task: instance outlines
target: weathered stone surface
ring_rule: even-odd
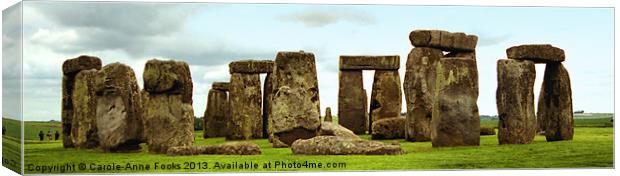
[[[331,108],[330,107],[326,107],[324,119],[323,121],[330,122],[332,122]]]
[[[66,75],[71,75],[73,76],[82,70],[96,69],[97,70],[101,69],[102,65],[102,64],[101,60],[97,57],[84,55],[81,55],[81,56],[64,61],[62,66],[63,74]]]
[[[229,96],[230,104],[231,118],[228,125],[228,133],[225,139],[232,140],[245,140],[255,138],[262,138],[263,131],[262,126],[263,124],[262,120],[263,118],[261,110],[261,99],[262,101],[261,90],[260,77],[258,73],[251,74],[239,73],[232,73],[231,76]]]
[[[101,61],[99,58],[91,56],[83,56],[85,55],[75,58],[66,60],[62,66],[63,73],[62,84],[62,106],[61,110],[62,132],[62,139],[64,148],[69,148],[74,147],[73,140],[71,139],[71,135],[73,120],[73,115],[74,111],[73,108],[74,104],[72,101],[72,97],[75,81],[75,77],[78,72],[82,70],[96,69],[97,70],[101,69]]]
[[[480,119],[477,105],[478,91],[478,74],[475,60],[464,58],[442,58],[437,62],[436,71],[437,74],[435,86],[435,102],[433,106],[433,111],[431,123],[431,139],[433,147],[460,146],[479,145],[480,136]]]
[[[495,134],[495,129],[493,128],[484,127],[480,127],[480,134],[481,136],[486,135],[495,135],[496,133]]]
[[[149,151],[155,153],[166,153],[170,147],[185,146],[191,146],[194,142],[194,112],[191,104],[182,102],[182,95],[176,94],[154,94],[144,91],[143,94],[144,111],[143,115],[144,127],[144,133],[147,140]]]
[[[411,141],[423,142],[431,140],[431,130],[432,108],[434,100],[434,92],[436,75],[435,64],[443,55],[442,51],[438,49],[422,47],[417,47],[412,49],[408,56],[408,59],[406,65],[406,71],[403,86],[407,104],[406,129],[406,140]]]
[[[391,118],[383,119],[373,122],[372,127],[372,139],[401,139],[405,138],[405,126],[406,118],[403,118],[397,117],[395,118]]]
[[[348,56],[340,56],[340,70],[398,70],[400,67],[400,60],[398,55],[376,56]]]
[[[536,134],[536,119],[534,105],[534,94],[533,90],[536,74],[535,66],[534,62],[525,60],[524,61],[508,59],[502,59],[497,61],[498,85],[496,95],[497,110],[499,115],[498,136],[499,144],[527,144],[532,143]]]
[[[365,134],[367,129],[368,119],[366,116],[367,112],[367,102],[366,97],[367,97],[363,88],[363,79],[361,70],[341,70],[339,74],[338,118],[338,124],[339,124],[351,130],[356,134]]]
[[[561,63],[549,63],[546,65],[543,83],[539,96],[537,117],[539,123],[543,124],[542,130],[544,130],[547,141],[572,140],[573,136],[573,122],[572,93],[570,78],[568,72]]]
[[[234,61],[229,64],[229,69],[230,73],[271,73],[273,70],[274,65],[274,61],[268,60],[243,60],[239,61]]]
[[[144,88],[148,93],[154,94],[181,94],[183,102],[191,104],[192,102],[192,97],[193,85],[190,71],[189,66],[187,63],[180,61],[175,61],[171,60],[165,61],[154,59],[147,61],[143,74]]]
[[[524,45],[514,46],[507,49],[506,52],[509,59],[528,60],[534,61],[536,63],[552,63],[563,62],[565,59],[565,55],[563,50],[559,48],[553,46],[549,44],[532,44],[530,45]]]
[[[478,37],[475,35],[468,35],[459,32],[455,33],[439,30],[415,30],[410,33],[409,38],[413,46],[418,47],[430,47],[440,49],[446,51],[474,51],[477,43]]]
[[[190,155],[261,155],[261,150],[259,146],[253,143],[249,142],[228,142],[226,143],[217,145],[205,146],[186,146],[172,147],[167,150],[167,155],[171,156]]]
[[[100,146],[104,151],[122,151],[139,150],[140,146],[138,145],[143,138],[142,133],[143,126],[142,119],[142,99],[134,72],[129,66],[118,63],[113,63],[107,65],[98,71],[95,80],[95,90],[97,97],[96,121]]]
[[[228,125],[230,118],[230,105],[228,97],[227,91],[220,90],[214,89],[210,89],[208,96],[207,106],[203,116],[203,138],[216,137],[224,137],[228,132]]]
[[[375,72],[374,79],[371,96],[370,105],[370,116],[369,123],[371,124],[378,120],[388,118],[400,117],[401,110],[402,106],[402,91],[400,82],[400,78],[398,70],[376,70]],[[368,132],[372,134],[372,129]]]
[[[321,127],[319,131],[319,135],[322,136],[338,136],[342,137],[359,139],[359,137],[350,130],[340,125],[329,122],[322,122]]]
[[[272,127],[274,134],[274,141],[279,141],[289,147],[295,140],[302,139],[307,139],[316,136],[320,126],[320,117],[314,106],[308,105],[310,97],[304,96],[310,94],[302,89],[292,89],[287,86],[282,86],[274,96],[273,101],[274,102],[272,110],[273,115],[272,120],[273,124]],[[299,102],[306,102],[305,105]]]
[[[445,57],[459,57],[468,58],[476,60],[476,52],[474,51],[454,51],[449,53],[445,55],[443,56]]]
[[[271,125],[271,114],[270,112],[272,104],[273,92],[272,77],[271,73],[267,73],[266,75],[264,84],[263,89],[264,89],[263,102],[262,110],[263,110],[262,114],[263,118],[263,138],[270,138],[271,134],[272,134]]]
[[[75,147],[78,148],[96,148],[99,144],[99,140],[97,135],[96,120],[96,101],[94,80],[97,70],[93,69],[89,70],[84,70],[79,72],[75,77],[75,82],[72,97],[72,101],[74,105],[73,110],[74,111],[73,116],[71,138]]]
[[[293,143],[291,148],[294,154],[299,155],[400,155],[404,153],[399,145],[395,145],[385,144],[381,142],[335,136],[318,136],[313,138],[297,140]]]
[[[213,82],[212,85],[212,89],[216,90],[227,91],[229,90],[230,84],[229,82]]]
[[[320,105],[318,84],[314,56],[312,53],[298,52],[279,52],[276,57],[273,75],[273,96],[271,109],[272,119],[272,128],[274,135],[274,148],[278,143],[290,146],[296,139],[307,139],[316,136],[320,126]]]

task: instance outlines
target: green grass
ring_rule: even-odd
[[[134,171],[130,170],[110,171],[85,170],[80,172],[227,172],[268,171],[292,171],[296,170],[317,171],[375,170],[404,170],[427,169],[471,169],[494,168],[587,168],[598,167],[609,168],[613,167],[613,128],[577,127],[575,131],[574,141],[546,142],[543,136],[536,136],[534,144],[522,145],[497,145],[497,136],[481,136],[481,146],[473,147],[432,148],[430,142],[406,142],[402,140],[398,140],[407,154],[392,156],[367,156],[363,155],[341,156],[309,156],[293,155],[289,148],[272,148],[266,139],[251,140],[262,148],[262,155],[246,156],[211,155],[187,156],[178,156],[174,157],[158,154],[150,154],[146,151],[147,146],[143,145],[144,151],[137,153],[104,153],[98,149],[88,150],[64,149],[60,141],[52,142],[26,141],[25,152],[25,158],[26,166],[49,165],[72,163],[120,164],[123,168],[127,163],[153,165],[157,162],[162,163],[178,163],[183,167],[183,162],[207,162],[210,168],[216,163],[249,162],[259,163],[259,169],[200,169],[188,170],[180,169],[164,170]],[[304,168],[300,169],[288,168],[262,168],[264,163],[274,163],[275,161],[296,162],[346,163],[346,167],[340,168]],[[224,138],[214,138],[204,139],[196,137],[196,145],[216,144],[225,142]],[[25,173],[36,173],[27,169]],[[202,136],[200,132],[196,132],[196,136]],[[364,135],[363,138],[369,139],[369,135]],[[384,142],[391,142],[394,140],[387,140]]]
[[[311,171],[383,170],[456,169],[527,168],[608,168],[613,167],[613,129],[608,117],[597,117],[593,118],[575,118],[575,136],[573,141],[546,142],[544,136],[537,136],[533,144],[523,145],[497,145],[497,136],[481,136],[481,146],[473,147],[432,148],[430,142],[414,143],[396,139],[407,154],[395,156],[307,156],[293,155],[290,148],[272,148],[266,139],[252,141],[261,147],[262,155],[246,156],[211,155],[189,156],[179,156],[173,157],[160,154],[148,154],[147,145],[142,144],[143,150],[138,153],[105,153],[97,149],[87,150],[63,149],[61,141],[38,141],[38,132],[41,130],[54,132],[61,129],[59,122],[25,122],[25,166],[49,166],[68,163],[73,164],[85,163],[106,164],[119,164],[123,167],[127,164],[142,164],[151,166],[150,170],[124,170],[116,171],[82,170],[75,171],[80,173],[93,172],[105,173],[120,172],[250,172],[273,171],[294,171],[298,170]],[[12,124],[7,126],[7,135],[3,137],[3,156],[19,161],[19,140],[12,135],[20,135],[11,131],[19,131],[18,121],[2,119],[4,124]],[[346,163],[346,167],[334,168],[262,168],[262,164],[276,161],[285,162],[295,162]],[[207,162],[209,169],[178,169],[164,170],[151,168],[156,163],[174,163],[183,165],[184,162]],[[215,163],[251,162],[260,164],[259,169],[212,169]],[[226,141],[222,138],[201,139],[201,131],[196,131],[196,145],[218,144]],[[481,126],[497,127],[497,120],[482,119]],[[26,173],[38,173],[40,172],[26,170]],[[362,135],[363,138],[370,139],[369,135]],[[385,140],[387,144],[394,140]],[[332,120],[337,121],[335,115]]]
[[[20,121],[12,119],[4,118],[2,120],[2,125],[7,129],[6,134],[2,136],[2,155],[3,165],[13,171],[20,173],[21,171],[20,164],[21,166],[21,146],[20,141],[21,131],[20,129],[21,125]]]

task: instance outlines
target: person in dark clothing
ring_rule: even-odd
[[[44,140],[44,134],[42,130],[39,132],[39,136],[41,142],[42,141]]]
[[[6,129],[4,125],[2,128],[2,135],[5,135],[7,130]]]
[[[58,131],[56,129],[55,136],[55,140],[58,140],[60,135]]]

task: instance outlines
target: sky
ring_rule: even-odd
[[[565,50],[566,56],[565,66],[570,73],[573,95],[573,109],[589,112],[613,112],[614,43],[613,8],[508,7],[446,6],[366,5],[242,4],[208,3],[77,3],[24,1],[23,16],[23,68],[13,68],[6,65],[3,58],[3,73],[19,73],[18,69],[23,69],[24,87],[24,120],[60,120],[62,64],[64,60],[83,55],[92,55],[101,58],[104,65],[118,61],[134,68],[139,83],[142,88],[142,74],[146,61],[155,58],[185,61],[189,64],[194,84],[193,103],[195,116],[201,117],[205,110],[208,91],[214,81],[229,81],[228,63],[235,60],[252,59],[274,59],[278,51],[303,51],[314,53],[317,69],[322,113],[326,107],[331,107],[334,114],[338,113],[338,60],[340,55],[400,55],[400,76],[403,81],[408,52],[413,48],[408,39],[409,32],[416,29],[439,29],[454,32],[463,32],[478,36],[477,57],[479,76],[479,92],[478,104],[481,115],[497,115],[495,100],[497,84],[496,61],[506,58],[506,49],[512,46],[526,44],[548,43]],[[538,65],[534,92],[537,99],[544,72],[544,65]],[[373,71],[364,71],[364,88],[371,92]],[[3,33],[3,44],[19,41],[19,36]],[[3,105],[3,115],[11,116],[15,108],[9,107],[5,98]],[[18,20],[5,20],[3,26],[20,25]],[[19,74],[3,75],[4,84]],[[19,58],[18,53],[5,53],[3,57]],[[403,112],[407,110],[403,99]]]

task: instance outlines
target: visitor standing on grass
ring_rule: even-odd
[[[56,129],[55,136],[55,140],[57,141],[58,140],[60,135],[58,131]]]
[[[41,130],[39,134],[40,141],[43,141],[44,139],[44,134],[42,130]]]
[[[52,135],[50,131],[48,131],[47,134],[48,140],[52,141],[50,140],[52,140]]]
[[[6,129],[4,125],[2,128],[2,135],[5,135],[6,131]]]

